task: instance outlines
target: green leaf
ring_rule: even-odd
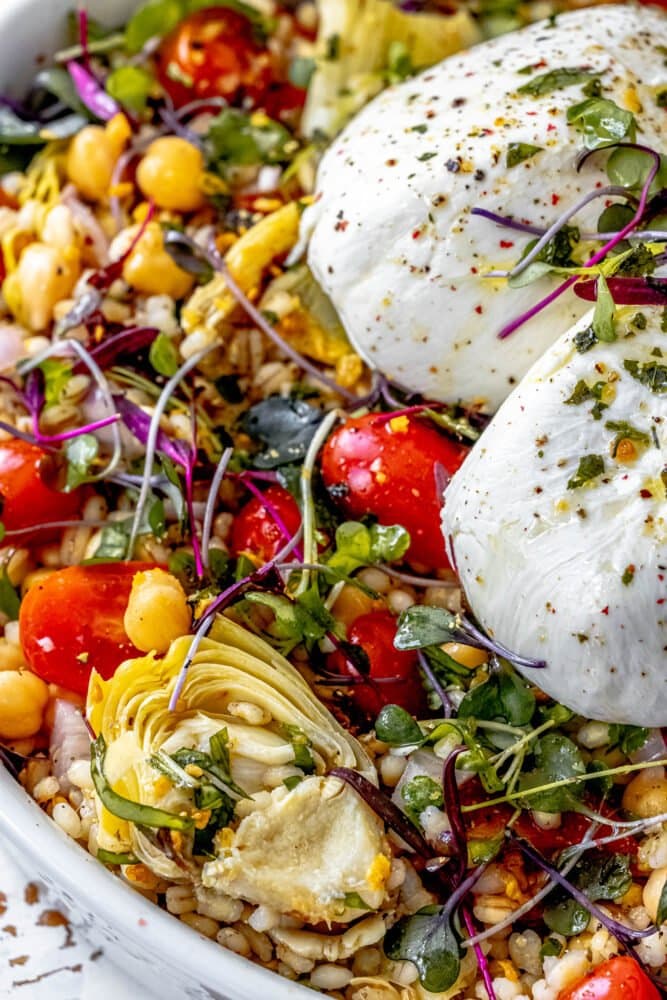
[[[346,908],[364,910],[368,910],[372,909],[357,892],[350,892],[345,894],[344,901]]]
[[[40,363],[39,368],[44,376],[44,400],[45,408],[60,403],[63,393],[72,375],[73,366],[71,361],[55,358],[48,358]]]
[[[563,952],[564,948],[563,944],[556,938],[548,937],[545,941],[540,950],[540,957],[560,957]]]
[[[622,753],[628,755],[635,752],[643,747],[647,741],[650,734],[648,728],[619,724],[611,724],[609,727],[609,744],[610,748],[619,747]]]
[[[292,790],[304,780],[302,775],[291,775],[284,779],[283,780],[283,784],[288,790]]]
[[[652,362],[639,362],[635,360],[624,360],[623,365],[625,370],[635,379],[645,386],[651,391],[657,394],[662,394],[667,392],[667,366]]]
[[[89,480],[91,467],[97,457],[99,450],[99,442],[93,434],[82,434],[67,441],[64,448],[68,464],[65,491],[70,492]]]
[[[98,849],[96,856],[99,861],[106,865],[128,865],[137,864],[139,859],[134,855],[130,853],[119,853]]]
[[[597,295],[592,324],[593,331],[599,341],[608,343],[617,340],[614,322],[615,304],[605,278],[600,272],[597,281]]]
[[[628,224],[635,214],[633,209],[628,205],[619,203],[615,203],[606,207],[599,216],[597,223],[597,232],[617,232],[621,230]]]
[[[410,544],[410,534],[400,525],[385,526],[374,524],[370,528],[360,522],[350,521],[342,524],[336,529],[335,549],[327,564],[331,569],[348,576],[361,567],[375,563],[399,561],[405,554]]]
[[[621,108],[611,100],[599,97],[591,97],[569,108],[567,112],[567,120],[581,129],[584,137],[584,144],[587,149],[596,149],[626,139],[633,142],[636,134],[636,121],[632,113]]]
[[[99,544],[95,552],[93,561],[111,561],[122,560],[126,559],[129,536],[129,521],[125,522],[112,522],[106,525],[102,530]]]
[[[521,142],[513,142],[508,145],[506,155],[506,164],[507,168],[512,168],[530,158],[543,151],[543,147]]]
[[[166,529],[164,502],[158,497],[151,506],[148,513],[148,523],[154,536],[161,539]]]
[[[573,898],[565,898],[556,903],[546,906],[544,911],[543,918],[546,925],[551,931],[561,934],[566,937],[574,936],[585,931],[590,920],[590,912]]]
[[[303,642],[311,645],[321,640],[330,631],[336,631],[336,622],[315,589],[311,589],[292,601],[285,596],[259,591],[253,591],[246,594],[245,599],[249,602],[269,607],[274,613],[276,619],[271,631],[285,643],[288,650]]]
[[[401,786],[401,796],[405,804],[404,810],[416,826],[419,826],[419,816],[430,806],[442,807],[444,803],[443,790],[441,785],[427,775],[418,775]]]
[[[130,54],[138,54],[151,38],[162,37],[170,32],[182,20],[186,13],[186,5],[185,0],[150,0],[150,2],[140,7],[133,15],[126,26],[125,35],[126,48]]]
[[[443,643],[450,642],[458,635],[459,629],[456,616],[452,613],[440,607],[425,605],[416,605],[409,608],[399,616],[394,643],[395,648],[402,650],[409,650],[422,648],[426,646],[438,646]]]
[[[284,724],[280,727],[290,741],[294,751],[294,758],[293,763],[300,768],[306,773],[312,773],[315,769],[315,762],[311,750],[311,743],[304,731],[298,725]]]
[[[567,489],[576,489],[585,485],[604,473],[605,469],[604,460],[602,456],[595,454],[591,454],[582,457],[579,461],[578,467],[574,476],[570,478],[567,484]]]
[[[612,150],[606,164],[606,172],[612,184],[622,186],[632,191],[640,191],[644,185],[653,166],[653,157],[637,149],[620,148]],[[667,157],[662,156],[658,173],[651,187],[651,193],[667,185]],[[628,206],[615,205],[611,208],[624,208],[631,218],[634,213]]]
[[[467,842],[468,858],[470,866],[476,866],[492,860],[496,857],[505,841],[504,833],[501,833],[496,836],[484,839],[469,838]]]
[[[632,884],[632,875],[630,869],[630,856],[623,854],[606,854],[602,852],[591,851],[586,853],[586,859],[578,862],[569,877],[572,882],[587,895],[590,900],[594,902],[600,900],[617,900],[624,896]]]
[[[588,400],[600,400],[606,383],[602,381],[598,381],[594,385],[590,386],[584,379],[580,379],[576,384],[570,396],[564,402],[565,405],[579,405]]]
[[[182,831],[191,830],[194,821],[188,817],[184,817],[150,806],[138,803],[116,793],[106,779],[104,772],[104,763],[107,749],[104,737],[100,735],[91,745],[91,773],[96,792],[102,804],[112,815],[136,824],[153,828],[164,828]]]
[[[517,89],[518,93],[525,94],[536,97],[554,92],[576,84],[588,82],[597,75],[593,72],[577,68],[564,67],[549,71],[534,77],[527,83]]]
[[[0,611],[6,615],[10,621],[16,621],[19,615],[20,601],[19,595],[11,583],[5,566],[0,577]]]
[[[110,73],[106,80],[105,86],[107,93],[123,107],[137,114],[141,114],[145,110],[147,103],[155,84],[152,74],[142,67],[129,65],[124,65],[117,68]]]
[[[499,694],[504,716],[512,726],[521,726],[529,723],[535,710],[535,696],[528,686],[513,670],[503,670],[499,676]]]
[[[389,46],[387,54],[387,64],[386,73],[387,81],[391,84],[402,82],[415,74],[416,68],[413,63],[409,50],[405,43],[399,40],[393,40]]]
[[[149,355],[149,360],[154,369],[160,374],[169,377],[173,376],[177,370],[179,365],[179,356],[178,351],[172,339],[164,333],[159,333],[150,346]]]
[[[660,927],[667,919],[667,880],[662,889],[657,909],[656,921],[656,926]]]
[[[386,705],[381,710],[375,722],[375,732],[378,739],[383,742],[395,747],[422,744],[424,740],[424,736],[420,727],[411,715],[404,709],[397,705]]]
[[[387,931],[384,941],[385,955],[395,961],[410,961],[416,966],[422,986],[430,992],[438,993],[448,990],[456,981],[459,975],[461,951],[459,943],[451,924],[451,916],[446,908],[432,912],[434,908],[429,907],[410,917],[402,919]]]
[[[522,792],[565,779],[575,778],[586,773],[586,768],[580,751],[572,740],[558,733],[548,733],[537,742],[534,753],[536,765],[535,770],[520,775],[519,790]],[[571,785],[542,791],[528,797],[522,801],[522,807],[551,813],[576,809],[584,793],[583,783],[577,782]]]
[[[225,108],[211,122],[206,138],[206,143],[211,164],[223,170],[226,165],[250,165],[280,163],[288,161],[297,149],[297,143],[288,131],[279,123],[267,118],[258,120],[258,116],[247,114],[237,109]]]

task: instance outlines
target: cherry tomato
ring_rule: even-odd
[[[387,610],[368,612],[356,619],[348,631],[348,642],[364,650],[369,662],[369,676],[373,682],[386,678],[398,678],[386,683],[357,683],[349,689],[351,698],[359,709],[369,718],[375,718],[383,706],[389,704],[398,704],[414,715],[420,715],[425,708],[425,694],[419,677],[417,654],[411,651],[400,651],[395,649],[393,643],[396,631],[396,620]],[[328,657],[328,664],[333,673],[354,676],[354,671],[342,650],[338,650]]]
[[[178,108],[195,99],[222,97],[233,103],[248,97],[255,106],[259,103],[274,77],[270,52],[257,43],[251,20],[231,8],[212,6],[188,16],[164,39],[157,53],[158,76],[162,85]]]
[[[440,526],[441,499],[437,492],[433,465],[440,463],[450,475],[457,470],[468,452],[465,447],[446,438],[423,420],[405,415],[387,419],[388,415],[369,414],[361,417],[350,419],[330,436],[322,452],[322,472],[325,484],[331,495],[348,516],[374,515],[382,525],[400,524],[410,532],[411,544],[406,557],[410,560],[435,569],[449,567]]]
[[[559,1000],[660,1000],[660,994],[635,959],[628,956],[618,956],[605,961],[577,983],[559,994]]]
[[[28,666],[41,678],[85,695],[91,670],[95,668],[105,679],[109,678],[124,659],[141,655],[129,640],[124,630],[123,621],[134,575],[139,571],[154,568],[154,564],[130,562],[74,566],[55,572],[29,589],[21,604],[19,621],[21,642]]]
[[[48,473],[53,471],[53,459],[39,447],[20,439],[0,442],[0,496],[2,500],[2,511],[0,518],[7,532],[36,526],[49,521],[67,520],[76,516],[79,511],[81,500],[81,490],[64,493],[52,488],[48,483]]]
[[[254,496],[242,509],[234,520],[231,538],[231,552],[236,557],[245,552],[251,554],[266,562],[273,558],[286,543],[287,539],[275,520],[270,508]],[[277,513],[291,535],[297,532],[301,523],[301,515],[295,500],[287,490],[277,485],[272,485],[264,493],[267,502]]]

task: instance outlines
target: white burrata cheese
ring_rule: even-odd
[[[547,661],[546,669],[524,669],[522,673],[557,700],[587,717],[613,722],[651,726],[667,725],[667,343],[661,310],[634,307],[617,310],[617,340],[580,352],[574,336],[587,328],[587,317],[549,349],[505,402],[446,490],[442,528],[472,611],[490,635],[517,653]]]
[[[574,161],[582,146],[582,133],[565,119],[568,108],[585,99],[582,82],[535,97],[518,93],[518,88],[545,73],[562,68],[585,68],[600,74],[604,96],[635,114],[644,144],[656,146],[666,113],[657,106],[656,90],[667,82],[663,51],[667,21],[659,10],[620,5],[596,7],[559,16],[554,27],[544,22],[478,46],[447,60],[405,83],[388,89],[366,107],[327,150],[318,172],[316,202],[304,213],[302,239],[309,238],[308,259],[311,269],[332,300],[356,349],[372,367],[429,398],[480,401],[495,410],[533,363],[585,310],[581,301],[566,295],[506,340],[498,341],[497,332],[552,289],[559,279],[545,278],[523,289],[509,289],[505,280],[482,277],[489,270],[511,268],[531,238],[470,214],[475,205],[544,228],[585,193],[607,183],[604,154],[595,157],[577,174]],[[541,147],[541,151],[508,169],[508,148],[517,142]],[[592,231],[605,202],[596,201],[576,219]]]

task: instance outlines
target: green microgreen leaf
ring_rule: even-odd
[[[375,722],[375,730],[377,738],[391,746],[421,745],[425,739],[420,727],[411,715],[404,709],[397,705],[386,705],[381,710]]]
[[[429,776],[425,775],[418,775],[401,786],[401,794],[404,804],[404,810],[416,826],[419,826],[419,817],[430,806],[442,807],[444,803],[442,786]]]
[[[416,966],[422,986],[430,992],[439,993],[448,990],[457,980],[460,969],[461,948],[451,922],[451,915],[446,908],[427,907],[410,917],[401,919],[387,931],[384,941],[385,954],[394,961],[410,961]]]
[[[548,733],[535,744],[534,754],[536,766],[532,771],[523,773],[520,778],[518,789],[522,792],[568,778],[574,778],[585,773],[586,768],[580,751],[574,742],[560,733]],[[551,813],[577,809],[584,790],[582,783],[574,783],[570,785],[543,791],[527,797],[522,802],[523,807]]]
[[[152,343],[149,350],[149,360],[154,369],[160,374],[169,377],[173,376],[177,370],[180,362],[179,359],[178,351],[172,339],[164,333],[159,333]]]
[[[67,441],[64,448],[67,461],[67,474],[65,491],[70,492],[89,480],[91,467],[97,458],[99,450],[99,442],[93,434],[82,434]]]
[[[282,163],[287,162],[298,149],[298,145],[287,129],[279,123],[270,119],[247,114],[237,109],[226,108],[212,120],[205,139],[210,163],[214,167],[224,173],[226,166],[235,166]]]
[[[139,66],[125,65],[118,67],[111,72],[106,79],[105,86],[106,92],[123,107],[136,114],[140,114],[145,110],[150,96],[155,86],[155,81],[151,73],[146,69]]]
[[[598,97],[591,97],[567,109],[567,121],[577,126],[583,132],[584,144],[587,149],[594,149],[625,140],[634,142],[637,124],[633,114],[621,108],[610,99]]]

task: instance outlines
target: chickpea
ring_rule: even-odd
[[[66,171],[69,179],[76,187],[81,195],[90,201],[97,202],[105,200],[108,196],[114,168],[118,157],[118,152],[110,141],[104,127],[93,125],[84,128],[72,138],[66,161]]]
[[[153,199],[157,206],[164,209],[183,212],[193,212],[202,207],[205,201],[202,189],[202,181],[204,170],[204,163],[202,153],[196,146],[184,139],[176,136],[167,136],[156,139],[148,148],[137,170],[137,183],[146,198]]]
[[[63,249],[37,242],[28,245],[22,254],[16,271],[8,276],[3,290],[6,298],[18,320],[32,331],[45,330],[52,322],[54,309],[58,302],[70,296],[80,275],[79,254],[75,247]]]
[[[159,653],[165,652],[173,640],[187,633],[191,625],[191,613],[187,603],[185,593],[179,581],[161,568],[137,573],[134,577],[127,607],[124,617],[124,628],[131,642],[139,649],[145,652],[153,650]]]
[[[43,713],[48,700],[48,687],[40,678],[28,671],[13,671],[9,670],[0,672],[0,738],[10,740],[27,738],[36,734],[42,726]]]
[[[624,792],[622,802],[623,808],[632,815],[641,818],[647,818],[667,812],[667,780],[660,768],[657,772],[652,768],[645,772],[641,773],[628,784]]]
[[[72,213],[66,205],[58,204],[51,209],[46,216],[41,232],[41,239],[47,245],[65,250],[69,247],[76,245],[77,240]]]
[[[653,871],[644,886],[642,896],[643,905],[648,912],[652,921],[656,921],[657,917],[658,908],[662,892],[667,881],[667,867],[661,867]]]
[[[139,292],[148,295],[167,295],[177,300],[185,297],[193,286],[194,278],[176,265],[164,248],[162,229],[158,223],[152,221],[147,227],[137,245],[124,264],[123,273],[124,280]],[[139,227],[134,227],[131,235],[136,235]]]

